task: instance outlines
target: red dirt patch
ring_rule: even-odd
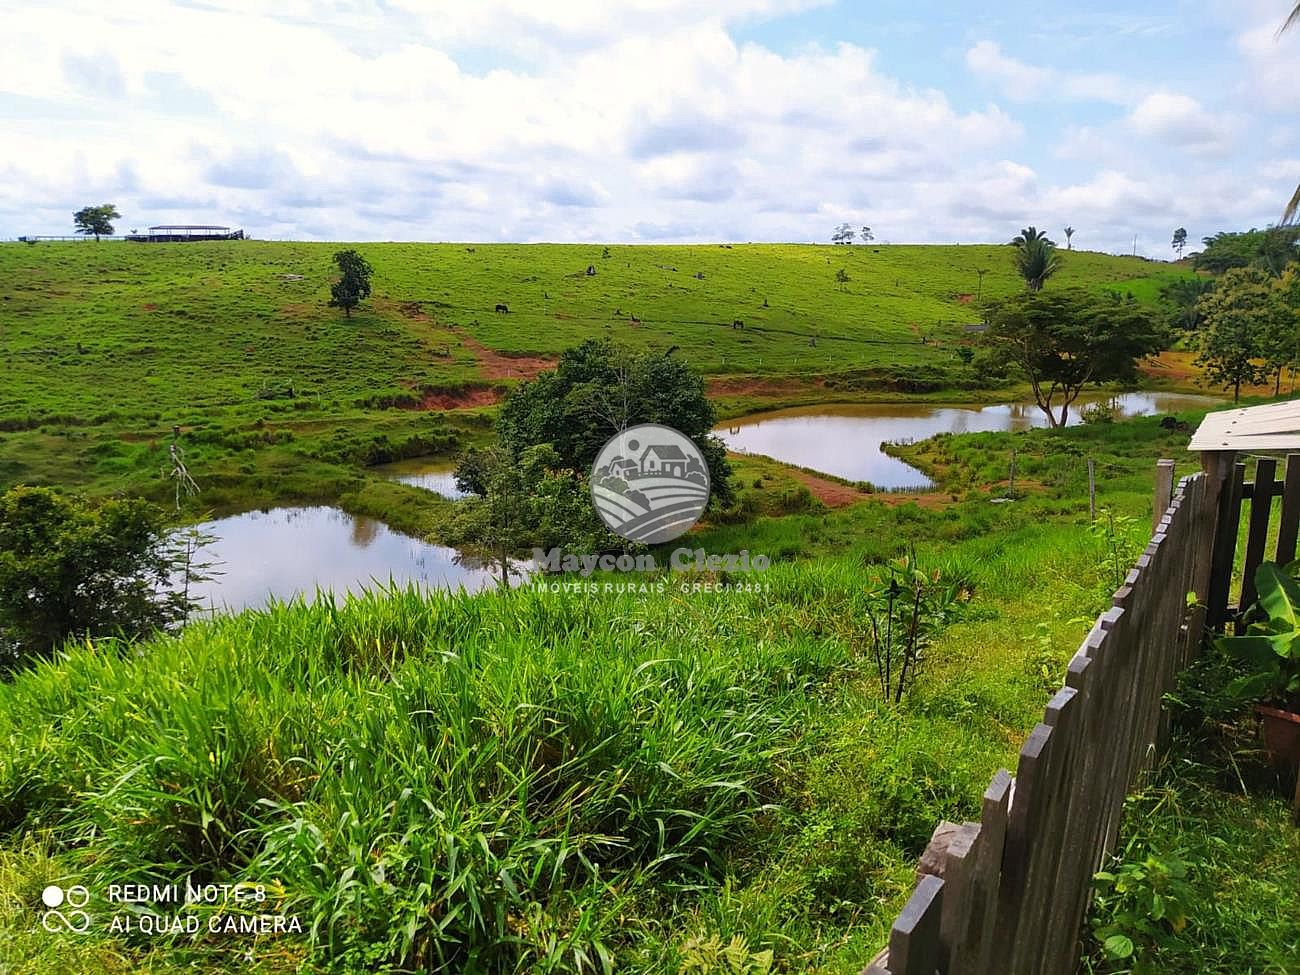
[[[480,342],[462,333],[461,340],[464,346],[473,352],[478,360],[480,370],[485,378],[494,380],[509,379],[532,379],[542,372],[554,367],[557,360],[547,357],[524,355],[511,355],[491,350]]]
[[[974,299],[974,295],[967,293],[960,293],[955,296],[955,300],[960,304],[966,305],[971,303]]]
[[[906,503],[914,503],[922,508],[934,510],[940,509],[950,502],[947,495],[937,491],[917,494],[884,492],[870,495],[873,500],[878,500],[890,506],[895,506]]]
[[[153,303],[146,303],[141,306],[141,310],[148,312],[158,311],[158,305]]]
[[[1147,377],[1170,380],[1186,385],[1205,386],[1204,370],[1194,363],[1195,353],[1186,351],[1164,351],[1152,359],[1148,359],[1138,368]],[[1242,386],[1242,393],[1254,395],[1273,395],[1273,383],[1266,383],[1258,386]]]
[[[711,376],[706,379],[706,392],[711,397],[741,396],[772,397],[787,395],[800,392],[823,385],[822,381],[808,383],[793,379],[779,379],[748,376]]]
[[[478,408],[494,405],[500,401],[501,396],[497,390],[487,387],[469,387],[461,390],[445,391],[434,391],[430,390],[423,392],[419,401],[412,404],[404,404],[399,408],[418,411],[447,410]]]
[[[809,489],[813,496],[830,508],[839,508],[863,500],[868,496],[852,487],[799,470],[790,470],[791,475]]]
[[[409,319],[420,321],[430,321],[429,315],[425,313],[420,302],[406,302],[401,305],[399,310],[403,316]]]

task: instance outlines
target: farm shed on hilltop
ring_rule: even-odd
[[[239,240],[245,237],[243,230],[217,225],[156,225],[148,228],[145,234],[128,234],[126,240],[136,242],[184,242],[208,240]]]

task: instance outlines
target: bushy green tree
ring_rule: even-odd
[[[110,500],[95,507],[44,488],[16,487],[0,495],[0,669],[11,667],[25,659],[49,654],[70,638],[115,635],[135,637],[177,626],[193,608],[184,586],[173,586],[188,565],[185,544],[173,541],[160,510],[139,499]]]
[[[1288,264],[1300,257],[1297,244],[1300,239],[1300,227],[1272,227],[1264,230],[1253,229],[1243,232],[1223,232],[1203,238],[1204,249],[1195,258],[1195,269],[1221,274],[1234,268],[1258,267],[1275,276],[1280,275]]]
[[[724,444],[711,432],[717,417],[700,375],[673,355],[634,352],[605,341],[590,340],[564,352],[555,368],[516,388],[504,402],[497,423],[499,443],[516,457],[529,447],[547,443],[555,449],[562,465],[586,475],[605,441],[624,428],[645,422],[671,426],[692,440],[702,453],[709,468],[713,503],[724,506],[734,500]]]
[[[1015,265],[1018,272],[1025,281],[1028,290],[1032,292],[1041,291],[1045,283],[1060,268],[1060,260],[1057,255],[1056,244],[1046,236],[1046,232],[1031,226],[1024,229],[1011,243],[1016,248]]]
[[[1014,364],[1030,383],[1037,403],[1053,428],[1066,426],[1069,407],[1086,385],[1136,380],[1138,363],[1166,346],[1168,335],[1149,310],[1129,297],[1115,295],[1097,296],[1078,288],[1049,293],[1033,291],[990,304],[987,309],[988,328],[981,342],[993,356]]]
[[[1214,289],[1216,283],[1212,278],[1196,276],[1176,279],[1162,288],[1161,296],[1172,308],[1170,320],[1174,327],[1185,330],[1195,330],[1200,323],[1199,308],[1199,300]]]
[[[447,539],[460,548],[483,558],[499,571],[502,586],[508,585],[512,562],[534,548],[549,549],[557,547],[584,553],[618,548],[625,544],[603,528],[591,503],[585,474],[566,468],[558,453],[547,443],[526,448],[517,455],[499,445],[471,452],[462,462],[457,481],[463,490],[474,492],[456,506],[456,514],[446,530]]]
[[[103,204],[98,206],[85,206],[74,214],[75,233],[86,235],[93,235],[97,241],[103,236],[111,236],[114,231],[111,221],[122,217],[113,204]]]
[[[1235,401],[1239,399],[1241,386],[1261,383],[1276,372],[1279,386],[1281,369],[1296,361],[1296,317],[1288,310],[1283,293],[1274,279],[1262,268],[1233,268],[1223,274],[1213,292],[1202,297],[1197,305],[1202,325],[1198,338],[1196,362],[1205,369],[1207,378],[1214,384],[1232,388]]]
[[[351,310],[359,304],[361,300],[370,297],[372,268],[364,258],[355,250],[349,249],[335,253],[334,258],[341,275],[340,280],[331,286],[331,297],[328,306],[344,308],[346,317],[350,318]]]

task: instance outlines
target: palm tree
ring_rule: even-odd
[[[1067,239],[1067,250],[1072,250],[1072,237],[1075,231],[1072,226],[1066,226],[1064,229],[1064,233]]]
[[[1292,224],[1300,213],[1300,187],[1298,187],[1285,209],[1281,221],[1282,226]],[[1279,30],[1279,35],[1296,25],[1300,23],[1300,4],[1298,2]]]
[[[1031,226],[1026,228],[1011,242],[1017,249],[1015,260],[1016,267],[1030,291],[1041,291],[1047,279],[1059,269],[1060,261],[1056,253],[1056,244],[1047,237],[1045,232]]]

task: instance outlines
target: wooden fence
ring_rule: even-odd
[[[1107,610],[1097,620],[1068,666],[1066,680],[1021,748],[1015,778],[1001,769],[985,792],[980,823],[940,824],[923,855],[916,888],[891,930],[888,946],[863,972],[868,975],[1073,975],[1081,954],[1079,937],[1091,896],[1091,881],[1116,840],[1126,796],[1140,773],[1148,767],[1166,730],[1162,698],[1199,647],[1206,625],[1220,627],[1237,612],[1228,605],[1243,497],[1253,501],[1243,569],[1251,572],[1264,556],[1272,497],[1284,496],[1277,550],[1282,559],[1294,554],[1300,511],[1300,454],[1289,459],[1284,489],[1275,481],[1276,461],[1259,460],[1255,484],[1244,483],[1244,468],[1230,452],[1202,454],[1202,472],[1182,480],[1174,491],[1172,461],[1162,461],[1157,471],[1154,535]],[[1254,591],[1248,580],[1237,603],[1249,605]]]
[[[1277,460],[1266,457],[1257,459],[1254,482],[1245,481],[1246,464],[1231,454],[1213,455],[1225,481],[1212,578],[1207,603],[1207,624],[1215,630],[1223,631],[1230,622],[1243,629],[1242,611],[1255,601],[1254,571],[1265,558],[1285,564],[1295,559],[1300,518],[1300,454],[1288,454],[1283,480],[1277,480]],[[1241,553],[1241,570],[1239,574],[1232,572],[1237,560],[1242,510],[1247,501],[1249,505],[1244,549]],[[1269,549],[1272,500],[1281,497],[1274,549]],[[1233,600],[1232,589],[1239,584],[1237,599]]]

